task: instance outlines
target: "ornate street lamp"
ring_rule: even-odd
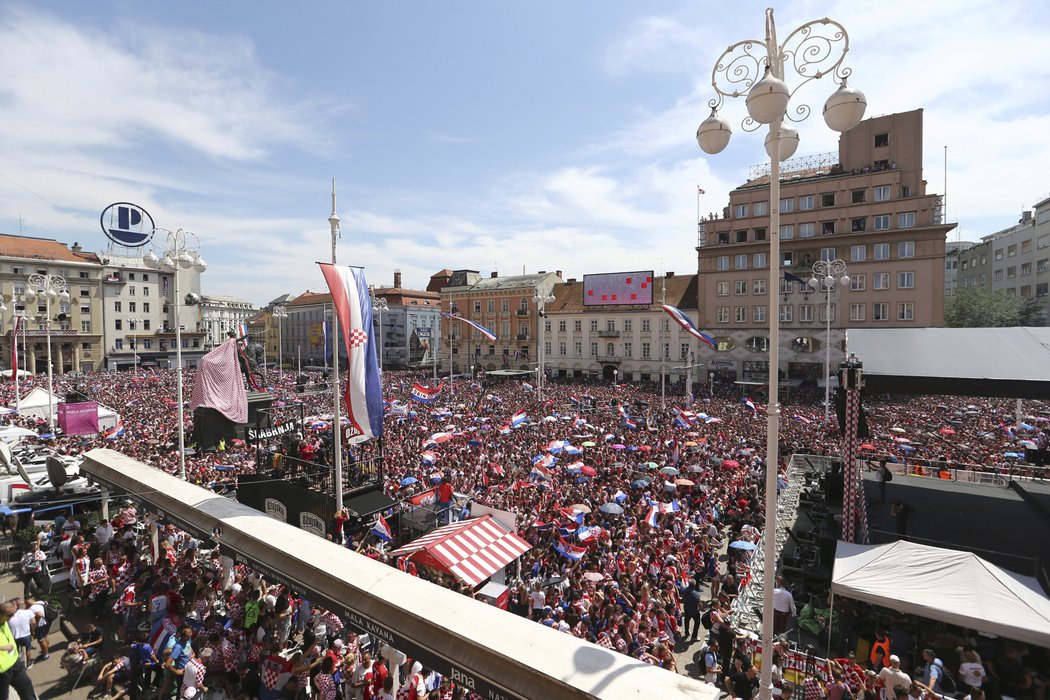
[[[53,433],[55,427],[53,381],[53,370],[51,341],[52,303],[56,298],[63,302],[68,302],[70,298],[65,278],[59,275],[34,273],[28,277],[28,285],[23,293],[28,302],[38,298],[44,298],[46,305],[45,328],[46,332],[49,405],[49,427]]]

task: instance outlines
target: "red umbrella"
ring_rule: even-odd
[[[729,459],[731,460],[726,460],[722,462],[722,466],[728,468],[735,468],[739,467],[739,462],[736,460]]]
[[[646,452],[651,451],[652,447],[649,445],[641,445],[636,448],[640,451]]]
[[[593,467],[589,465],[585,465],[580,468],[581,474],[588,476],[592,476],[592,477],[597,475],[597,470]]]
[[[868,443],[864,443],[859,446],[860,449],[867,450],[875,450],[876,448],[875,446]]]
[[[957,433],[954,429],[947,427],[943,427],[939,429],[939,433],[943,435],[953,435]]]

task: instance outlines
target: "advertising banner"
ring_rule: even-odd
[[[99,432],[98,413],[98,404],[94,402],[86,402],[74,403],[60,402],[58,406],[58,424],[66,435],[95,435]]]

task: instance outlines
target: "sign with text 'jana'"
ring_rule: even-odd
[[[140,206],[127,202],[117,202],[105,208],[100,217],[100,223],[103,231],[107,238],[120,245],[127,247],[142,247],[151,241],[156,226],[151,216]]]

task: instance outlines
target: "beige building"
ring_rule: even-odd
[[[56,240],[0,234],[0,293],[7,308],[2,314],[3,335],[0,344],[0,365],[10,367],[11,346],[15,339],[13,333],[13,317],[20,316],[27,319],[17,339],[19,346],[19,367],[33,373],[47,372],[48,338],[48,309],[46,301],[39,297],[31,299],[26,297],[29,276],[35,274],[58,276],[63,279],[70,298],[67,302],[55,297],[50,305],[50,329],[52,364],[54,373],[89,371],[102,368],[104,348],[103,344],[102,267],[96,254],[84,252],[76,242],[71,249]]]
[[[922,167],[922,110],[871,118],[839,137],[839,152],[795,159],[782,164],[779,208],[781,217],[779,232],[783,270],[808,281],[817,261],[843,260],[850,280],[848,287],[836,285],[830,295],[830,341],[826,332],[828,299],[824,291],[781,279],[775,292],[780,295],[781,376],[788,379],[819,381],[824,369],[824,348],[829,341],[832,348],[832,372],[842,358],[845,328],[936,327],[943,324],[946,235],[955,225],[942,222],[942,197],[927,193]],[[768,375],[768,334],[769,166],[753,168],[748,182],[733,191],[723,216],[702,221],[698,243],[700,326],[718,337],[719,357],[711,362],[720,379],[762,380]]]

